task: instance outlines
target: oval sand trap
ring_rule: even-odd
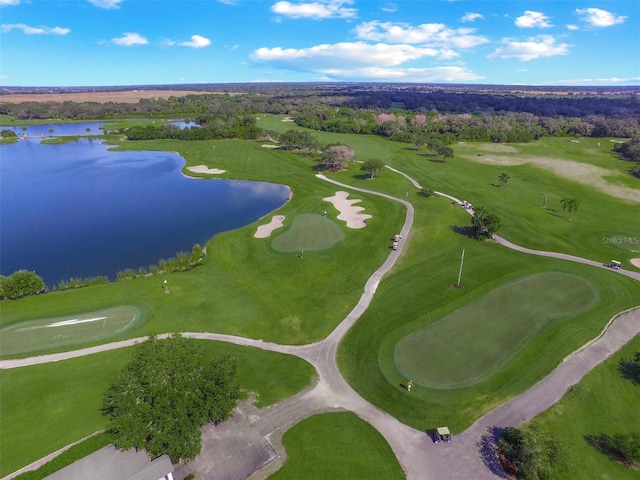
[[[140,317],[140,311],[134,306],[119,306],[107,309],[70,316],[40,319],[11,325],[0,330],[0,347],[3,355],[13,355],[56,348],[69,345],[91,342],[108,338],[114,336],[132,326]]]
[[[197,165],[199,166],[195,166],[187,167],[187,171],[188,170],[195,173],[199,173],[215,175],[224,173],[227,171],[215,168],[210,168],[205,165]]]
[[[285,219],[285,216],[282,215],[272,216],[271,222],[267,224],[258,226],[258,227],[254,235],[255,238],[268,238],[272,233],[275,230],[282,227]]]

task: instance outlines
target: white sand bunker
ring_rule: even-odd
[[[254,235],[255,238],[266,238],[270,236],[272,232],[278,228],[282,227],[285,216],[280,215],[272,217],[270,224],[260,225]]]
[[[200,165],[196,166],[188,167],[187,170],[196,173],[212,174],[212,175],[225,173],[225,170],[223,170],[215,168],[210,168],[205,165]]]
[[[323,198],[323,200],[331,202],[340,213],[337,218],[346,222],[347,227],[357,229],[366,227],[366,220],[373,217],[371,215],[359,213],[364,210],[364,207],[354,206],[354,204],[360,202],[362,199],[356,199],[346,200],[350,193],[342,191],[339,191],[332,197]]]
[[[635,258],[630,260],[631,262],[635,267],[640,269],[640,258]]]

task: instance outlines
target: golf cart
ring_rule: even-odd
[[[618,270],[621,268],[621,262],[616,260],[612,260],[611,263],[607,264],[605,264],[605,266]]]
[[[450,442],[452,437],[452,436],[449,429],[445,426],[446,427],[438,427],[436,430],[435,438],[434,442],[437,443],[440,441]]]

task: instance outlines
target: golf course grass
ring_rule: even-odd
[[[549,272],[535,275],[511,282],[493,290],[480,299],[453,312],[442,319],[400,340],[395,349],[395,361],[399,372],[417,384],[433,388],[458,388],[473,385],[488,377],[503,365],[538,331],[551,321],[576,315],[590,306],[597,300],[597,292],[586,279],[564,273]]]
[[[287,431],[283,437],[283,442],[288,458],[286,464],[269,478],[273,480],[302,479],[315,480],[335,479],[366,480],[375,478],[384,479],[401,479],[406,478],[391,449],[385,439],[373,427],[350,412],[316,415],[304,420]]]
[[[321,251],[332,247],[343,239],[344,235],[334,220],[325,217],[317,214],[301,214],[294,217],[292,227],[274,238],[272,244],[272,248],[279,252],[285,253],[305,251],[309,252],[314,251]]]
[[[4,355],[13,355],[69,346],[75,344],[85,344],[92,341],[104,341],[115,336],[131,327],[140,318],[140,312],[137,308],[130,306],[121,306],[98,311],[69,316],[54,318],[46,318],[12,325],[0,330],[0,349]]]
[[[597,336],[613,315],[638,304],[638,282],[613,271],[515,252],[492,242],[479,242],[465,235],[470,215],[444,197],[423,198],[406,178],[385,169],[372,180],[363,179],[357,163],[344,172],[326,174],[331,178],[356,187],[378,191],[413,203],[415,220],[397,265],[382,280],[368,309],[346,336],[338,350],[338,363],[349,384],[367,400],[407,424],[423,430],[446,424],[457,434],[483,414],[530,387],[554,369],[564,357]],[[139,310],[141,319],[109,341],[175,331],[227,333],[286,344],[306,344],[324,339],[357,303],[366,280],[389,256],[389,239],[400,231],[406,210],[397,202],[358,192],[369,218],[365,229],[354,230],[321,215],[328,205],[322,199],[335,194],[337,188],[315,177],[315,160],[292,152],[263,148],[260,142],[233,140],[181,142],[166,140],[117,143],[121,149],[179,151],[188,164],[224,169],[223,177],[284,183],[292,189],[291,201],[276,211],[291,221],[266,241],[254,238],[257,223],[215,236],[207,245],[207,256],[202,265],[191,271],[168,275],[171,293],[164,294],[161,277],[148,277],[2,302],[1,327],[18,329],[37,319],[70,318],[78,312],[98,312],[119,305],[131,305]],[[486,164],[472,158],[481,147],[488,154],[557,158],[607,169],[603,182],[637,190],[640,183],[623,175],[628,165],[615,158],[611,142],[602,140],[598,150],[591,138],[575,144],[566,139],[544,139],[524,145],[506,145],[515,151],[489,152],[486,144],[453,145],[457,156],[443,163],[413,146],[373,136],[312,132],[323,144],[344,143],[356,151],[356,160],[379,159],[417,179],[422,185],[486,207],[502,219],[501,236],[529,248],[567,253],[605,263],[615,258],[632,270],[629,260],[635,257],[633,238],[640,237],[640,203],[613,196],[606,185],[564,175],[536,162]],[[100,412],[101,394],[128,358],[128,349],[53,364],[2,371],[0,381],[1,455],[0,476],[5,474],[105,426]],[[241,366],[241,388],[258,393],[259,407],[289,396],[307,386],[315,373],[306,362],[278,355],[211,342],[235,353]],[[301,440],[286,448],[293,462],[326,457],[334,441],[330,427],[303,423],[289,431],[313,432],[302,457],[292,449],[303,446]],[[344,446],[344,463],[381,458],[377,471],[393,472],[398,462],[374,448],[376,441],[364,434],[357,453]],[[322,240],[320,249],[298,247],[306,228],[295,224],[308,216]],[[275,116],[261,116],[259,127],[282,131],[298,127]],[[576,197],[581,204],[570,220],[559,204],[563,197]],[[612,389],[607,401],[625,406],[626,394]],[[454,288],[463,248],[466,253],[460,289]],[[621,428],[630,421],[621,415],[610,419],[610,427]],[[503,187],[493,186],[501,172],[508,172],[511,180]],[[402,387],[409,375],[416,376],[410,397]],[[65,350],[70,347],[47,345],[37,353]],[[448,363],[447,341],[456,355],[465,354]],[[302,249],[312,252],[301,261],[295,253]],[[85,346],[102,343],[101,339],[87,339]],[[301,478],[297,470],[285,478]]]
[[[106,427],[108,419],[101,414],[103,397],[108,385],[121,371],[131,357],[134,347],[59,362],[2,371],[0,378],[0,417],[2,421],[2,441],[0,445],[0,478],[60,448]],[[202,341],[205,351],[214,358],[228,352],[237,359],[239,386],[245,397],[250,395],[255,398],[257,406],[264,407],[297,393],[310,385],[315,375],[315,370],[306,362],[296,357],[218,342]]]

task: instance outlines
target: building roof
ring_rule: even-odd
[[[44,480],[157,480],[161,479],[173,471],[172,464],[168,456],[164,455],[151,461],[146,452],[133,449],[125,451],[119,450],[112,446],[107,446],[81,459],[49,476]]]

